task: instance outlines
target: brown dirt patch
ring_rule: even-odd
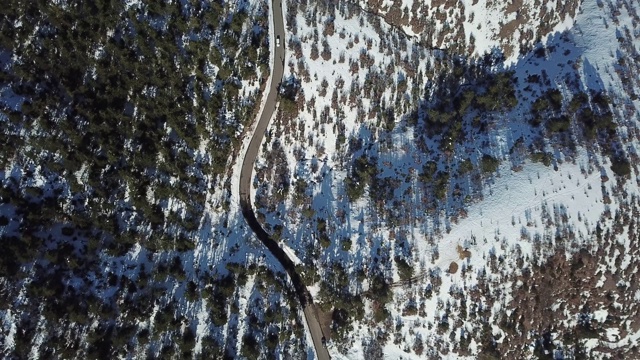
[[[500,39],[507,39],[511,37],[515,32],[518,29],[523,25],[527,23],[529,19],[528,16],[517,16],[516,18],[510,21],[503,26],[502,27],[498,35]]]
[[[608,258],[590,254],[586,249],[573,254],[568,260],[564,251],[559,250],[542,265],[534,265],[531,270],[524,275],[518,275],[512,279],[521,283],[514,289],[512,302],[506,307],[513,311],[507,316],[506,310],[498,322],[507,335],[504,342],[498,346],[500,351],[514,354],[513,358],[524,358],[532,339],[528,335],[533,331],[539,334],[550,329],[562,335],[581,340],[589,337],[604,339],[605,328],[618,328],[622,337],[634,328],[638,313],[635,306],[636,302],[630,297],[624,298],[628,288],[616,286],[614,277],[608,272],[604,288],[595,287],[601,274],[596,270]],[[607,309],[609,315],[605,323],[591,321],[592,331],[578,326],[567,327],[563,322],[576,317],[585,311],[589,313],[601,309]],[[613,303],[621,303],[623,307],[617,308]],[[598,347],[598,351],[610,351],[607,349]],[[629,351],[620,349],[620,354]],[[622,356],[614,358],[632,358]]]
[[[451,262],[451,264],[449,266],[448,272],[451,274],[455,274],[457,272],[458,268],[458,264],[455,262]]]
[[[471,252],[467,249],[463,248],[462,246],[458,245],[457,248],[457,250],[460,260],[463,260],[471,257]]]
[[[509,14],[517,11],[523,8],[523,0],[513,0],[505,9],[505,14]]]

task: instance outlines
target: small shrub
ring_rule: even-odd
[[[448,172],[441,171],[437,173],[434,183],[434,194],[437,199],[441,200],[445,199],[447,193],[447,189],[449,182],[449,178],[450,176]]]
[[[375,160],[367,157],[366,155],[362,155],[355,160],[351,171],[351,175],[345,179],[345,188],[350,201],[354,201],[361,197],[364,193],[365,187],[370,183],[372,179],[378,172],[377,166]]]
[[[557,89],[553,89],[548,91],[547,91],[546,95],[549,99],[549,102],[552,107],[555,111],[559,111],[560,110],[562,105],[563,99],[562,93]]]
[[[543,163],[546,167],[551,165],[552,156],[550,153],[536,152],[537,153],[532,153],[530,157],[533,162]]]
[[[378,323],[381,323],[385,321],[389,318],[390,314],[388,310],[383,306],[378,306],[374,311],[374,321]]]
[[[547,122],[547,126],[548,130],[554,133],[567,131],[568,130],[570,126],[570,122],[569,118],[563,115],[563,116],[558,117],[549,119]]]
[[[410,279],[413,277],[414,271],[413,267],[404,259],[398,256],[396,256],[394,260],[395,260],[401,280],[405,281]]]
[[[573,96],[568,106],[568,111],[571,113],[575,113],[582,108],[583,108],[589,104],[589,99],[588,95],[584,92],[579,92]]]
[[[298,107],[295,101],[290,99],[286,97],[282,97],[280,100],[280,108],[284,114],[288,115],[289,117],[293,117],[297,116],[298,112]]]
[[[487,154],[484,154],[480,162],[480,166],[483,173],[487,174],[495,172],[498,168],[500,164],[500,161],[492,156]]]
[[[473,170],[473,165],[470,159],[467,159],[459,163],[459,165],[458,170],[461,176],[462,175],[467,174]]]
[[[343,251],[349,251],[351,248],[352,244],[351,239],[347,238],[344,238],[341,242],[341,246]]]
[[[631,169],[630,162],[625,158],[617,157],[612,159],[611,160],[611,170],[618,176],[622,177],[626,177],[630,175],[631,173]]]
[[[326,249],[327,248],[331,245],[331,241],[329,237],[325,234],[322,234],[319,236],[319,240],[322,247]]]
[[[259,358],[261,354],[260,344],[257,341],[255,337],[251,334],[247,334],[243,337],[242,341],[241,354],[246,358],[251,360],[255,360]]]
[[[428,161],[423,167],[422,171],[419,177],[421,181],[425,182],[429,182],[433,180],[433,176],[436,174],[437,168],[437,164],[433,161]]]
[[[345,188],[347,196],[351,202],[355,201],[364,195],[365,189],[365,183],[351,178],[345,178]]]

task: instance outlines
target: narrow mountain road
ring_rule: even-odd
[[[327,360],[331,358],[323,344],[323,336],[321,328],[313,301],[301,278],[300,274],[296,272],[295,264],[261,226],[257,220],[252,205],[250,192],[254,165],[263,138],[269,122],[276,108],[278,91],[284,71],[285,46],[284,26],[282,6],[282,0],[273,0],[271,8],[274,21],[274,39],[271,39],[271,43],[277,46],[272,46],[274,59],[274,64],[271,75],[272,79],[267,95],[265,105],[261,114],[258,114],[258,121],[243,160],[240,177],[239,189],[240,199],[240,204],[244,218],[256,236],[268,249],[281,264],[288,274],[294,287],[304,313],[305,318],[312,337],[318,360]],[[279,37],[279,41],[275,40]]]

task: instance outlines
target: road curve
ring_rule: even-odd
[[[261,226],[257,220],[253,209],[250,195],[254,164],[263,138],[269,122],[276,108],[278,91],[284,73],[285,43],[283,14],[282,7],[282,0],[273,0],[271,8],[274,21],[274,37],[280,36],[280,46],[272,46],[274,59],[273,64],[271,85],[268,91],[265,104],[262,113],[258,115],[258,121],[243,160],[239,184],[240,204],[244,218],[256,236],[278,260],[287,272],[292,282],[304,313],[305,319],[312,338],[318,360],[326,360],[330,359],[327,349],[322,344],[323,335],[312,298],[295,268],[295,264]],[[275,38],[270,43],[276,44]]]

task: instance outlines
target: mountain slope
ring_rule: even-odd
[[[327,316],[334,357],[435,358],[469,356],[524,358],[552,356],[554,352],[596,358],[611,356],[634,357],[636,305],[627,287],[636,266],[632,255],[635,251],[634,215],[637,196],[637,62],[638,36],[635,4],[586,1],[581,4],[521,4],[520,16],[526,20],[515,34],[500,38],[501,26],[482,34],[483,44],[472,47],[468,32],[457,41],[406,28],[400,30],[390,2],[364,5],[303,2],[289,7],[289,77],[283,93],[281,111],[264,143],[263,163],[258,167],[258,202],[265,223],[299,259]],[[492,15],[506,12],[500,4],[470,4],[464,13],[490,10]],[[460,28],[474,28],[487,17],[477,17]],[[509,16],[495,15],[489,21],[508,23]],[[519,40],[531,28],[529,41]]]

